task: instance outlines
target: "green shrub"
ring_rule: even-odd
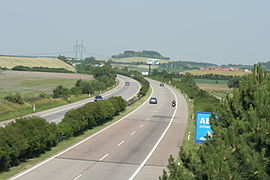
[[[4,98],[4,99],[13,103],[20,104],[24,104],[23,99],[19,93],[15,93],[17,94],[10,94],[5,97]]]
[[[70,93],[69,89],[62,86],[63,85],[58,85],[53,91],[53,98],[65,97],[66,99],[70,94]]]
[[[35,157],[48,150],[53,146],[55,146],[57,142],[57,133],[58,135],[56,124],[46,122],[46,120],[39,117],[28,117],[19,119],[15,122],[8,124],[5,128],[1,127],[0,130],[0,171],[8,170],[12,166],[17,165],[21,162],[29,158]]]
[[[49,95],[44,92],[43,92],[39,94],[39,97],[42,98],[50,98],[50,95]]]

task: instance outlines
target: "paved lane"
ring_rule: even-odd
[[[150,80],[150,83],[153,88],[153,92],[152,96],[158,98],[158,104],[149,104],[148,101],[134,112],[107,128],[90,137],[46,161],[46,163],[42,163],[37,167],[29,170],[29,172],[25,172],[17,179],[37,179],[41,180],[50,179],[68,179],[72,180],[93,179],[129,179],[145,160],[146,162],[134,177],[137,179],[157,179],[162,172],[162,169],[167,165],[168,154],[172,154],[176,157],[178,153],[178,148],[182,140],[187,121],[187,105],[184,99],[178,92],[171,90],[165,85],[165,87],[160,87],[158,82]],[[171,101],[176,98],[174,93],[176,93],[179,104],[177,109],[171,106]],[[168,129],[168,131],[155,150],[153,149],[166,129]],[[153,155],[148,154],[153,150]],[[175,118],[171,117],[175,114]],[[149,156],[149,160],[145,158]]]

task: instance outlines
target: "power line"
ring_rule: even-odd
[[[80,55],[80,60],[84,59],[83,58],[83,54],[85,51],[85,46],[83,45],[83,41],[82,39],[81,44],[78,44],[78,42],[76,39],[76,43],[73,47],[73,51],[75,54],[75,55],[74,59],[77,60],[78,58],[78,52]]]

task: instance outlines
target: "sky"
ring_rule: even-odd
[[[76,40],[84,43],[86,52],[83,56],[109,57],[127,50],[154,50],[175,60],[206,62],[221,64],[253,64],[259,62],[270,61],[270,0],[264,0],[141,0],[0,0],[0,54],[27,55],[51,55],[62,54],[68,56],[74,56],[73,50]]]

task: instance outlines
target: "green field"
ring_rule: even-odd
[[[19,78],[10,78],[7,82],[4,78],[3,80],[0,76],[0,81],[1,85],[0,90],[0,98],[2,98],[10,93],[19,93],[24,97],[28,97],[37,96],[42,92],[43,92],[47,94],[51,94],[53,93],[53,89],[58,85],[62,85],[66,87],[70,88],[75,85],[76,80],[74,79],[41,79],[35,78],[31,79]]]
[[[228,80],[219,80],[201,79],[195,79],[195,81],[197,85],[199,88],[207,91],[211,94],[217,97],[224,98],[225,98],[227,94],[231,93],[233,89],[230,89],[227,85]],[[172,78],[175,80],[180,81],[180,78]]]
[[[226,84],[229,82],[226,80],[217,80],[203,79],[195,79],[195,82],[198,84]]]
[[[186,71],[186,69],[172,68],[158,67],[157,70],[160,71],[164,71],[162,70],[169,72],[182,72]]]
[[[0,66],[3,67],[10,69],[16,66],[23,65],[21,66],[36,67],[41,67],[58,68],[63,68],[71,71],[75,71],[75,68],[72,66],[56,58],[42,58],[24,57],[16,57],[0,56]]]
[[[42,92],[46,93],[47,94],[52,94],[54,88],[58,85],[62,85],[66,87],[70,88],[74,85],[78,78],[79,79],[92,79],[92,76],[86,75],[73,74],[63,73],[57,73],[35,72],[29,72],[7,71],[0,71],[0,98],[4,97],[5,96],[10,93],[19,93],[24,97],[28,97],[37,96]]]
[[[196,84],[224,84],[222,85],[227,84],[228,81],[226,80],[218,80],[204,79],[195,79]],[[180,81],[180,78],[172,78],[175,80]]]
[[[35,72],[11,71],[0,71],[0,121],[20,116],[27,114],[33,113],[32,106],[35,105],[36,107],[36,111],[40,111],[54,107],[66,104],[77,101],[83,99],[88,98],[88,95],[73,96],[68,100],[61,98],[54,99],[50,98],[54,88],[59,85],[62,85],[68,88],[73,87],[77,79],[86,79],[90,80],[94,78],[89,75],[70,73],[57,73]],[[11,93],[20,93],[24,100],[24,104],[21,105],[12,103],[8,101],[4,100],[3,96],[4,97]],[[42,98],[38,97],[41,93],[45,93],[49,96],[46,98]]]

